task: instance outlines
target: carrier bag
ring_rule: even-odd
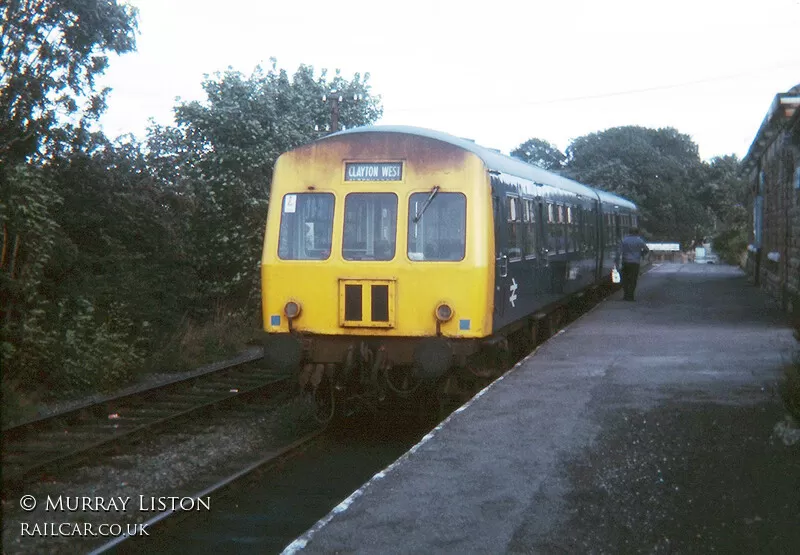
[[[612,282],[613,283],[617,284],[621,282],[621,277],[619,272],[616,267],[613,267],[611,272],[611,276]]]

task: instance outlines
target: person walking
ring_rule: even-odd
[[[634,227],[629,230],[627,234],[620,243],[616,262],[618,266],[621,261],[621,280],[624,293],[623,301],[635,301],[634,296],[637,285],[642,256],[648,253],[649,249],[644,240],[639,234],[639,229]]]

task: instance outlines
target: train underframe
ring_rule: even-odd
[[[494,335],[478,339],[457,339],[440,336],[412,337],[350,336],[334,336],[298,333],[271,335],[265,345],[265,357],[270,365],[292,369],[296,372],[300,391],[313,401],[315,416],[322,423],[328,423],[362,410],[377,412],[385,408],[410,409],[423,419],[441,419],[509,369],[513,363],[562,327],[589,302],[594,302],[601,288],[592,287],[507,326]]]

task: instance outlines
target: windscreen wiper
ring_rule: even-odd
[[[413,223],[418,223],[426,209],[427,209],[433,199],[437,194],[440,188],[439,186],[434,186],[431,191],[430,195],[423,204],[413,219]]]

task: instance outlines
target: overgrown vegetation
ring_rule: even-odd
[[[797,423],[800,423],[800,354],[796,353],[791,363],[784,366],[784,374],[779,385],[779,391],[787,411],[790,413]],[[799,299],[795,299],[792,325],[794,332],[794,337],[796,341],[800,342],[800,304]]]
[[[795,361],[794,363],[785,367],[784,374],[779,389],[782,399],[787,410],[794,418],[796,422],[800,423],[800,361]]]

